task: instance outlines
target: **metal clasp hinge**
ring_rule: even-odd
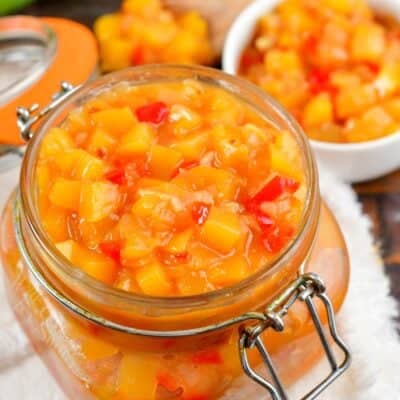
[[[265,320],[253,325],[241,328],[241,333],[239,337],[239,353],[242,366],[246,374],[253,380],[267,390],[273,400],[288,400],[288,396],[279,377],[271,357],[260,335],[267,329],[271,328],[279,332],[285,329],[284,318],[291,306],[298,300],[302,301],[306,304],[330,365],[331,370],[328,376],[326,377],[304,396],[300,400],[312,400],[316,398],[349,367],[351,359],[349,350],[340,337],[337,330],[332,303],[326,294],[325,285],[318,275],[310,273],[302,275],[285,289],[282,293],[269,304],[265,310]],[[343,361],[339,364],[334,354],[327,335],[322,324],[313,300],[315,296],[321,300],[327,314],[327,325],[332,340],[343,353]],[[271,381],[269,381],[254,370],[249,361],[247,351],[253,347],[257,348],[271,376]]]
[[[60,86],[60,90],[52,97],[52,102],[45,107],[39,110],[40,105],[36,103],[28,108],[22,107],[17,107],[17,124],[21,134],[22,140],[28,141],[32,138],[33,134],[31,129],[34,124],[42,118],[48,115],[52,111],[67,97],[76,89],[78,88],[67,82],[63,81]]]

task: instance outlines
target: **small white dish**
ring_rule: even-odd
[[[347,182],[359,182],[374,179],[394,171],[400,167],[400,130],[392,135],[370,141],[346,144],[325,142],[310,140],[311,144],[318,159],[322,161],[336,176]],[[262,15],[274,9],[282,0],[255,0],[251,5],[244,9],[235,20],[228,33],[224,45],[222,59],[223,70],[228,73],[236,75],[242,53],[246,46],[252,38],[257,22]],[[389,13],[400,21],[400,0],[370,0],[368,2],[374,10],[387,14]]]

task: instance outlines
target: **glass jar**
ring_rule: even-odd
[[[304,399],[317,395],[348,367],[350,355],[337,333],[334,316],[344,302],[349,278],[349,263],[345,243],[334,217],[320,199],[316,166],[308,143],[296,122],[270,98],[251,84],[213,69],[196,67],[146,66],[113,73],[76,89],[65,84],[53,103],[36,114],[26,109],[19,109],[19,124],[24,138],[29,140],[18,187],[5,209],[1,226],[1,251],[10,302],[19,321],[33,345],[69,398],[96,398],[122,400],[195,400],[242,399],[269,392],[273,399],[286,399],[285,386],[297,381],[325,354],[328,358],[332,370]],[[103,285],[61,258],[43,230],[36,206],[35,167],[41,140],[48,130],[62,121],[70,110],[123,81],[133,85],[176,80],[195,79],[221,87],[257,109],[273,125],[292,134],[301,149],[308,191],[301,227],[289,248],[270,265],[234,286],[195,296],[162,298],[129,293]],[[34,134],[30,128],[43,116],[47,117]],[[338,361],[333,351],[334,346],[342,350],[342,359]],[[268,368],[268,373],[263,375],[260,371],[263,362]]]

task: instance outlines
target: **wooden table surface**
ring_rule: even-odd
[[[372,182],[356,185],[355,188],[363,205],[364,210],[370,217],[373,222],[373,231],[377,242],[380,246],[384,260],[386,271],[391,281],[391,292],[398,302],[398,307],[400,311],[400,170],[390,175]],[[73,19],[91,27],[96,17],[102,14],[111,12],[119,7],[120,0],[37,0],[35,4],[24,9],[24,13],[33,15],[56,16]]]

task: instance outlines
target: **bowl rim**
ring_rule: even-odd
[[[222,52],[222,71],[238,76],[237,72],[237,68],[233,68],[235,63],[242,52],[227,51],[234,47],[236,43],[236,37],[241,30],[239,28],[244,24],[247,30],[254,31],[256,22],[260,17],[259,13],[261,8],[266,7],[274,8],[284,0],[255,0],[243,9],[233,22],[226,36]],[[360,152],[388,146],[399,140],[400,144],[400,128],[387,135],[375,139],[358,142],[344,143],[324,141],[308,138],[313,147],[323,150],[331,150],[337,152],[349,152],[353,151]],[[376,2],[373,2],[372,8],[376,8]],[[248,29],[250,23],[254,29]],[[395,3],[392,8],[395,8]]]

